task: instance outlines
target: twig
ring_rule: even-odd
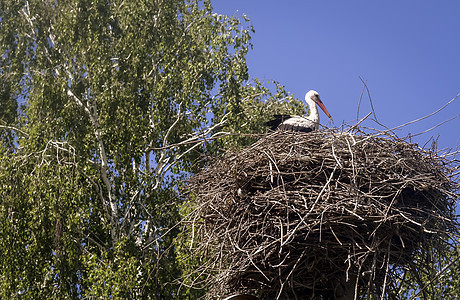
[[[370,92],[367,86],[367,81],[363,82],[365,81],[360,77],[359,77],[362,83],[364,84],[364,88],[366,89],[369,99],[371,106],[372,111],[374,116],[375,121],[378,122],[375,112],[373,105],[372,99],[370,95]],[[357,118],[358,120],[358,117]]]
[[[0,129],[1,128],[12,130],[20,133],[28,137],[29,136],[28,133],[25,132],[18,128],[11,126],[4,125],[0,125]]]
[[[383,132],[383,133],[396,130],[397,129],[401,128],[414,123],[418,122],[434,115],[441,111],[454,101],[460,96],[460,93],[453,98],[437,110],[425,116],[411,121],[395,127],[386,131]]]

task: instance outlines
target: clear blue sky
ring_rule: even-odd
[[[334,119],[332,126],[341,126],[343,122],[353,123],[356,118],[358,103],[363,87],[359,77],[363,78],[367,83],[378,120],[388,127],[394,127],[426,115],[436,110],[460,93],[460,1],[333,1],[213,0],[214,11],[221,14],[239,16],[248,15],[255,30],[252,42],[254,47],[248,56],[250,76],[262,79],[279,81],[299,99],[310,89],[317,90]],[[438,148],[456,148],[460,146],[460,121],[459,117],[413,140],[423,145],[431,136],[438,137]],[[405,128],[397,133],[401,136],[421,132],[445,120],[460,114],[460,97],[446,109],[433,117]],[[361,104],[360,118],[372,110],[367,95]],[[328,118],[321,114],[323,125]]]

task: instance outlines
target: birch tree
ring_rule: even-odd
[[[3,0],[0,5],[0,122],[1,151],[0,176],[0,294],[2,298],[153,298],[162,299],[179,297],[174,281],[180,273],[175,254],[173,240],[178,230],[180,198],[177,183],[201,168],[203,159],[228,147],[250,142],[247,138],[239,139],[234,135],[260,131],[263,120],[271,112],[271,108],[302,111],[303,107],[280,88],[273,94],[257,81],[250,85],[245,56],[251,47],[250,36],[253,31],[246,18],[242,20],[213,13],[210,1],[155,0],[135,1],[72,0],[59,1],[25,0]]]

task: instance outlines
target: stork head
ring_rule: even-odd
[[[306,101],[311,100],[319,106],[328,117],[332,120],[332,118],[321,100],[319,95],[318,92],[314,91],[315,90],[310,90],[310,91],[306,93],[305,98]]]

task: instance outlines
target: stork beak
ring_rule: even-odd
[[[332,117],[331,116],[324,105],[320,99],[319,98],[317,103],[318,105],[328,117],[332,120]]]

